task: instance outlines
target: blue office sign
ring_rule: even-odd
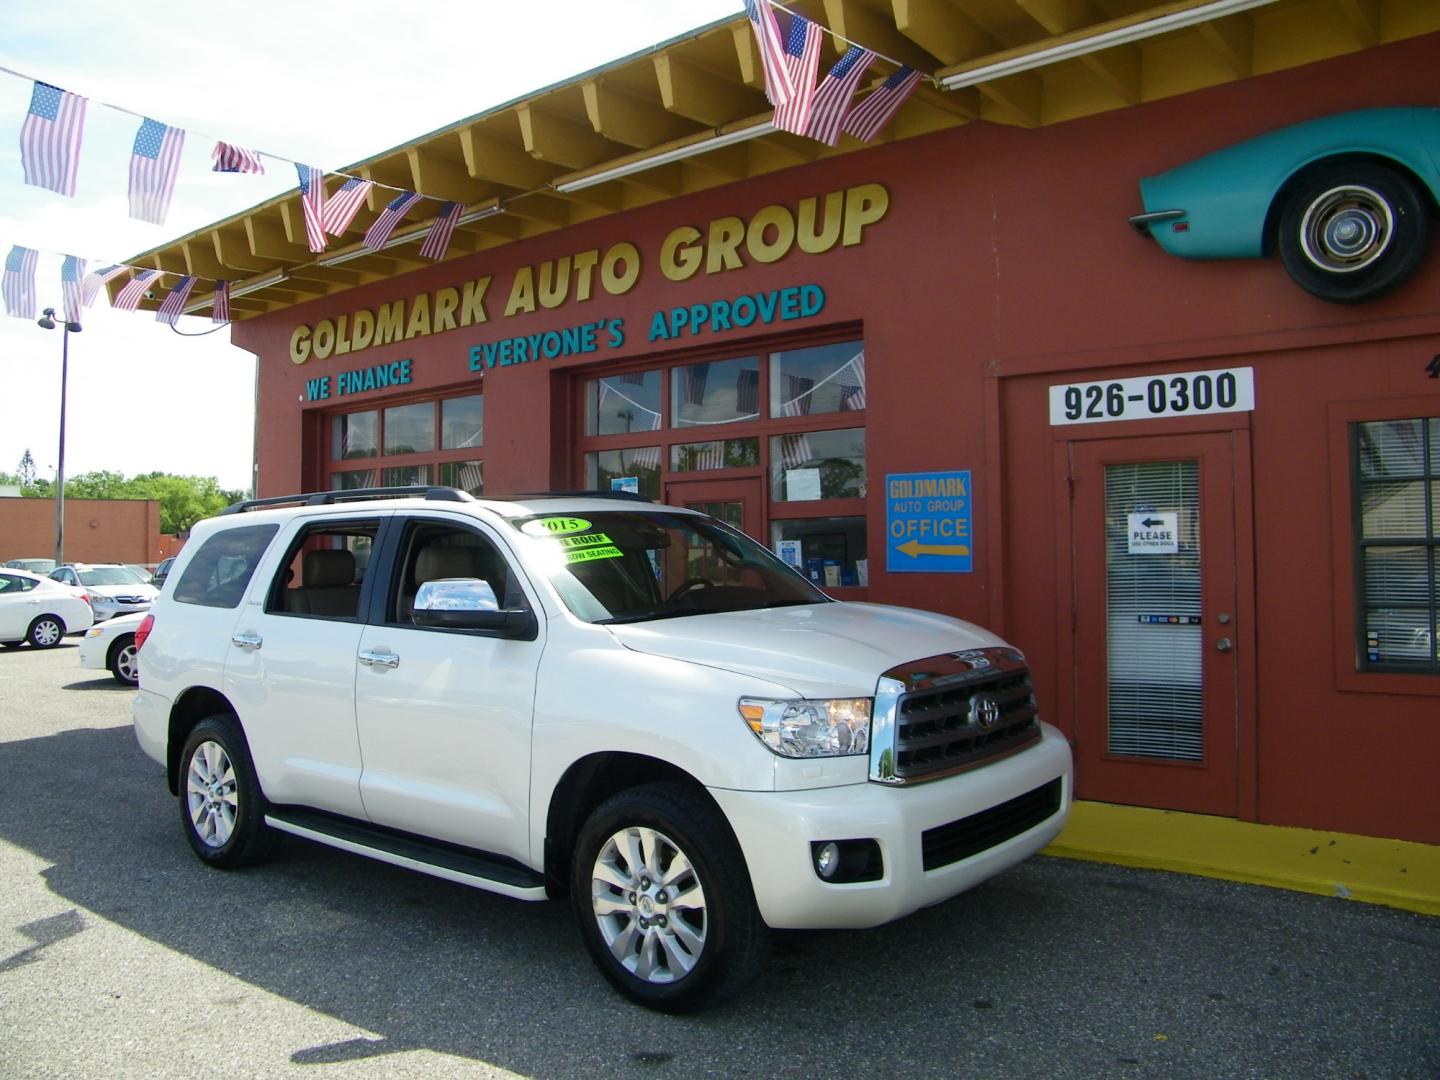
[[[972,572],[973,524],[971,494],[971,471],[892,474],[886,475],[887,570],[891,572]]]

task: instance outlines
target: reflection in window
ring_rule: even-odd
[[[433,401],[384,409],[384,453],[388,455],[431,451],[435,449],[436,438],[435,425],[435,409]]]
[[[815,585],[822,588],[868,586],[868,564],[866,542],[866,523],[864,517],[842,517],[783,520],[772,523],[772,548],[783,558],[790,554],[799,563],[791,563]],[[781,541],[798,542],[800,550],[795,554],[792,546]]]
[[[375,486],[375,470],[354,470],[356,471],[337,472],[331,474],[330,487],[334,490],[353,490],[367,488]]]
[[[454,487],[465,491],[472,495],[478,496],[483,493],[483,463],[479,460],[463,462],[445,462],[438,465],[439,482],[441,486]]]
[[[728,468],[757,467],[760,462],[760,439],[754,437],[674,445],[671,449],[671,469],[678,472],[684,472]]]
[[[471,395],[462,397],[446,399],[441,402],[442,419],[441,424],[441,449],[460,449],[479,448],[483,443],[484,395]]]
[[[589,381],[585,384],[586,404],[585,434],[589,436],[622,434],[658,430],[661,426],[661,371],[653,370],[645,372],[635,372]]]
[[[753,356],[684,366],[674,369],[671,376],[672,424],[677,427],[708,424],[731,423],[758,419],[759,415],[759,357]]]
[[[863,342],[854,341],[772,354],[770,366],[770,416],[789,417],[862,410],[866,408],[866,384]]]
[[[771,498],[775,501],[804,501],[822,499],[864,497],[866,492],[865,473],[865,432],[863,428],[812,432],[772,437],[770,443]]]
[[[381,470],[381,484],[385,487],[413,486],[430,484],[430,467],[425,465],[386,468]]]
[[[1358,667],[1362,670],[1440,673],[1440,658],[1437,654],[1437,621],[1440,617],[1440,457],[1440,418],[1361,423],[1354,427],[1356,468],[1355,509],[1359,611]]]
[[[607,491],[616,490],[632,491],[658,502],[660,498],[660,446],[586,453],[585,457],[586,487],[593,490]]]
[[[378,429],[378,414],[375,410],[333,416],[331,424],[331,456],[334,461],[375,456],[378,451],[377,433]]]

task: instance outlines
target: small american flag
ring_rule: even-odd
[[[812,396],[816,381],[809,377],[786,374],[783,378],[786,399],[782,404],[781,411],[784,416],[793,416],[808,415],[811,411],[813,400]]]
[[[799,135],[804,135],[811,113],[822,38],[821,28],[799,14],[793,16],[784,47],[785,63],[795,88],[794,96],[783,105],[776,108],[773,121],[776,128]]]
[[[862,410],[866,408],[866,380],[864,351],[853,357],[849,364],[854,376],[854,384],[841,383],[841,410]]]
[[[35,277],[38,258],[37,250],[16,245],[12,248],[5,261],[3,276],[3,297],[8,314],[15,317],[34,318],[36,309]]]
[[[229,282],[222,280],[217,280],[214,293],[212,316],[212,323],[226,323],[231,321],[229,299]]]
[[[188,297],[196,282],[196,277],[187,275],[182,277],[175,287],[171,290],[162,303],[157,314],[157,320],[174,326],[179,317],[183,312],[183,308]]]
[[[348,179],[333,193],[326,197],[322,215],[323,230],[333,236],[339,237],[344,233],[365,201],[374,184],[370,181],[353,177]]]
[[[849,112],[843,124],[843,130],[863,142],[867,142],[877,134],[905,102],[921,80],[921,73],[908,67],[901,67]]]
[[[827,74],[816,91],[810,119],[806,134],[833,147],[837,144],[844,118],[857,85],[874,57],[874,53],[859,46],[851,46]]]
[[[129,194],[130,217],[156,224],[163,224],[171,201],[185,137],[184,131],[147,118],[143,120],[135,138],[130,161]]]
[[[658,446],[621,450],[622,468],[628,463],[629,467],[634,469],[656,471],[660,469],[661,448]]]
[[[83,281],[81,291],[82,306],[87,308],[92,305],[102,285],[130,269],[125,264],[113,264],[86,275]]]
[[[780,436],[780,443],[782,466],[786,469],[792,469],[799,468],[815,459],[806,434]]]
[[[20,131],[20,144],[25,183],[45,188],[66,196],[74,196],[87,101],[84,97],[69,93],[49,84],[35,81],[31,102]]]
[[[117,310],[124,310],[131,311],[135,310],[149,287],[152,280],[158,275],[159,271],[151,269],[137,271],[130,281],[122,288],[115,298],[113,306]]]
[[[226,173],[264,174],[265,170],[260,160],[260,153],[254,150],[242,148],[223,142],[217,142],[212,154],[214,164],[212,171]]]
[[[66,321],[78,323],[80,319],[83,295],[83,282],[85,278],[86,260],[78,257],[67,255],[63,259],[61,275],[63,307]]]
[[[297,163],[302,208],[309,249],[312,253],[326,250],[326,242],[323,226],[323,217],[326,198],[323,172],[320,168]]]
[[[785,61],[784,47],[777,21],[768,0],[745,0],[746,11],[754,32],[760,55],[767,97],[771,104],[778,108],[790,101],[797,91]]]
[[[438,261],[443,260],[457,223],[464,209],[464,202],[446,202],[435,220],[420,249],[420,253],[422,257]]]
[[[409,208],[422,198],[420,194],[412,192],[400,192],[386,207],[367,232],[363,240],[363,246],[372,250],[379,250],[383,248]]]

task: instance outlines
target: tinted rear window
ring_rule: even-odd
[[[216,533],[206,540],[185,569],[175,586],[174,599],[178,602],[218,608],[234,608],[239,605],[257,565],[278,530],[278,525],[269,524],[227,529]]]

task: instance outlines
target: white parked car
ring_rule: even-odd
[[[82,668],[109,671],[117,682],[130,686],[138,685],[138,668],[135,642],[136,630],[144,616],[142,612],[116,617],[91,627],[81,639],[78,651]]]
[[[84,588],[87,592],[93,609],[95,622],[101,622],[119,615],[147,611],[158,591],[147,579],[130,566],[121,564],[100,564],[71,563],[61,565],[50,572],[50,577],[63,583]]]
[[[762,968],[770,928],[870,928],[955,896],[1040,850],[1063,828],[1071,801],[1071,754],[1064,736],[1040,720],[1024,656],[988,631],[945,615],[831,599],[753,539],[702,513],[633,499],[568,496],[476,501],[464,492],[437,488],[399,499],[391,489],[252,501],[198,525],[137,634],[141,683],[132,708],[139,745],[164,768],[189,845],[207,865],[232,868],[265,855],[280,831],[523,900],[569,895],[586,945],[604,976],[632,1001],[669,1012],[688,1011],[737,992]]]
[[[48,648],[58,645],[65,635],[82,632],[93,624],[93,614],[84,590],[62,584],[45,577],[18,569],[0,568],[0,645],[14,649],[26,642],[37,648]]]

